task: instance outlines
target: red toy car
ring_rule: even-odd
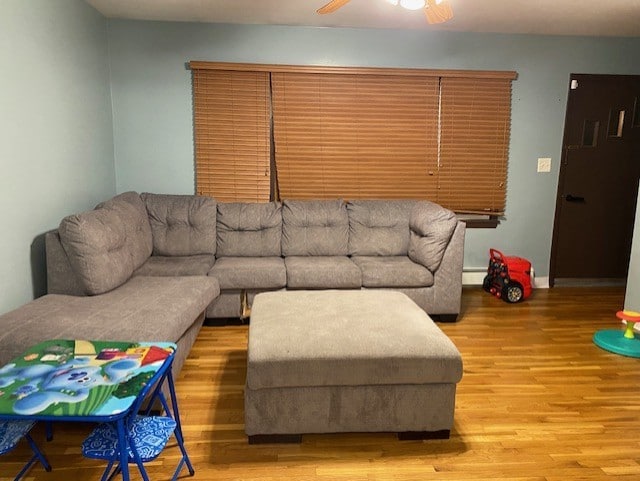
[[[490,249],[490,259],[487,274],[484,279],[483,284],[484,290],[510,303],[520,302],[530,296],[532,290],[531,281],[531,263],[526,259],[514,256],[505,256],[499,251],[494,249]]]

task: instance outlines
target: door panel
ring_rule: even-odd
[[[571,75],[572,81],[577,81],[577,88],[570,90],[566,116],[563,155],[561,166],[552,251],[551,280],[555,278],[625,278],[628,267],[638,182],[640,175],[639,141],[640,137],[640,126],[634,126],[633,121],[640,93],[640,76]]]

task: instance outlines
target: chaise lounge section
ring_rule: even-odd
[[[94,210],[66,217],[61,223],[58,232],[47,234],[47,250],[51,257],[48,263],[49,278],[53,280],[53,292],[0,317],[0,366],[32,345],[47,339],[77,339],[175,342],[179,346],[173,368],[178,373],[192,346],[203,323],[205,309],[220,293],[217,279],[203,275],[198,277],[175,275],[160,277],[140,274],[168,263],[158,256],[150,260],[153,247],[152,230],[147,209],[140,196],[134,193],[125,193],[100,204]],[[62,256],[66,259],[64,263],[54,262]],[[177,274],[176,269],[171,267],[172,274]],[[178,257],[171,257],[170,264]]]
[[[42,341],[52,339],[75,339],[129,341],[167,341],[176,343],[178,347],[173,368],[174,374],[178,374],[199,332],[204,320],[204,310],[219,291],[215,279],[188,277],[146,277],[140,276],[111,291],[95,296],[76,296],[48,294],[0,316],[0,366],[24,352],[31,346]]]

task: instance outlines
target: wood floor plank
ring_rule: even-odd
[[[614,313],[622,307],[624,293],[621,287],[558,288],[535,291],[525,303],[509,305],[475,288],[465,288],[460,322],[439,324],[463,354],[464,374],[457,391],[455,423],[449,440],[398,441],[394,433],[323,435],[305,435],[300,445],[249,445],[243,429],[243,390],[246,368],[247,326],[203,327],[176,383],[188,451],[196,470],[196,479],[217,480],[384,481],[388,480],[495,481],[587,481],[640,479],[640,360],[622,357],[599,349],[590,340],[597,329],[621,327]],[[39,466],[33,467],[25,479],[29,481],[98,480],[103,466],[100,462],[81,458],[79,446],[91,425],[56,425],[54,442],[45,443],[43,429],[36,427],[35,436],[55,469],[47,474]],[[24,442],[14,451],[0,458],[0,481],[11,481],[30,452]],[[152,479],[169,479],[179,456],[174,442],[148,469]]]

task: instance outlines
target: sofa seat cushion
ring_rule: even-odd
[[[290,256],[348,256],[349,221],[346,206],[342,200],[323,200],[319,201],[285,200],[282,211],[282,253],[285,257]]]
[[[204,196],[155,194],[143,193],[141,197],[145,204],[153,235],[153,254],[161,256],[187,256],[203,254],[216,254],[216,201],[212,198]]]
[[[362,283],[363,287],[428,287],[433,285],[434,281],[434,275],[425,267],[413,262],[408,256],[354,256],[350,259],[360,268],[362,275]]]
[[[410,200],[352,200],[347,203],[347,207],[349,219],[349,254],[361,256],[407,256],[410,234],[409,223],[411,213],[416,201]]]
[[[293,289],[332,289],[336,288],[351,289],[358,289],[362,287],[362,277],[360,269],[347,256],[294,256],[285,258],[287,277],[287,287]]]
[[[90,295],[96,295],[112,290],[126,282],[137,268],[141,266],[151,254],[153,241],[146,209],[138,194],[134,192],[127,192],[100,204],[93,210],[65,217],[61,222],[59,228],[60,239],[72,269],[84,293]]]
[[[281,255],[282,219],[281,205],[275,201],[268,203],[219,203],[217,209],[217,257],[273,257]]]
[[[152,256],[138,269],[133,274],[139,276],[206,276],[213,265],[215,261],[215,256],[211,254],[206,255],[180,256]]]
[[[85,297],[50,294],[35,300],[15,310],[0,316],[0,366],[4,364],[38,342],[50,339],[72,339],[134,341],[178,341],[219,293],[219,287],[216,279],[203,276],[197,277],[151,277],[137,276],[118,288],[100,296]]]
[[[287,276],[284,262],[281,257],[223,257],[218,259],[208,274],[218,279],[222,290],[237,289],[278,289],[286,286]]]

